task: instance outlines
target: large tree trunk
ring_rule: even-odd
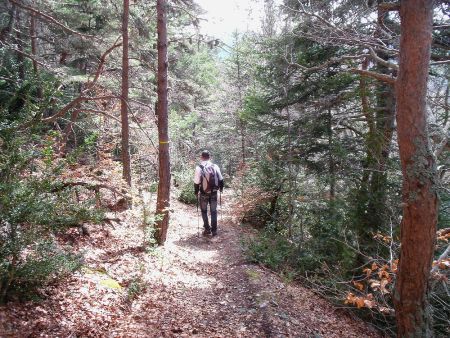
[[[429,279],[435,241],[438,206],[435,179],[435,165],[429,144],[426,116],[426,99],[432,27],[432,18],[433,0],[409,0],[401,2],[400,16],[401,20],[401,35],[399,73],[396,85],[398,138],[403,176],[403,218],[401,226],[401,249],[394,301],[395,305],[398,337],[431,337],[432,333],[430,328],[431,318],[428,302]]]
[[[122,150],[121,148],[123,171],[123,178],[130,187],[131,185],[131,165],[129,143],[129,130],[128,107],[129,83],[129,55],[128,57],[129,47],[128,25],[129,19],[129,0],[123,0],[123,7],[122,29],[123,43],[122,68],[121,116]]]
[[[169,220],[170,194],[170,161],[169,146],[168,123],[168,100],[167,96],[168,78],[167,40],[167,21],[166,16],[167,0],[157,0],[157,21],[158,43],[158,102],[157,107],[158,123],[159,145],[159,178],[156,213],[158,217],[157,224],[156,241],[161,245],[165,243],[168,228]]]

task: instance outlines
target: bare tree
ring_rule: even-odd
[[[403,177],[403,217],[401,225],[401,249],[394,301],[396,311],[397,331],[398,337],[432,337],[431,318],[428,303],[429,279],[434,249],[438,209],[438,201],[436,189],[435,161],[429,143],[429,137],[427,129],[426,106],[427,83],[431,45],[433,0],[410,0],[401,2],[400,10],[401,24],[400,59],[396,90],[398,139]]]
[[[129,34],[128,30],[129,16],[129,0],[123,0],[123,7],[122,30],[122,44],[123,48],[122,61],[122,81],[121,104],[121,125],[122,147],[122,155],[123,177],[129,186],[131,186],[131,165],[129,143],[129,131],[128,108],[129,86]]]
[[[158,52],[158,99],[157,108],[158,124],[159,146],[159,178],[156,213],[158,217],[157,224],[156,241],[161,245],[165,243],[169,222],[170,192],[170,161],[169,146],[168,123],[168,99],[167,95],[168,81],[167,34],[167,0],[157,0],[157,14]]]

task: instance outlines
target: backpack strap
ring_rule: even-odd
[[[209,183],[209,182],[206,176],[205,171],[204,172],[205,166],[200,164],[198,165],[201,170],[201,174],[200,187],[200,191],[204,193],[203,184],[203,178],[205,178],[208,183]]]

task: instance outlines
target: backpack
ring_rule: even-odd
[[[201,181],[200,183],[201,191],[208,194],[212,192],[215,192],[219,190],[217,173],[213,164],[209,165],[205,165],[207,166],[199,165],[199,166],[201,170]]]

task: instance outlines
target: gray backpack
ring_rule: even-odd
[[[204,165],[199,165],[199,166],[201,170],[201,177],[200,188],[202,193],[207,193],[207,194],[218,191],[219,190],[218,183],[218,176],[216,171],[214,165],[210,164],[211,165],[202,166]]]

